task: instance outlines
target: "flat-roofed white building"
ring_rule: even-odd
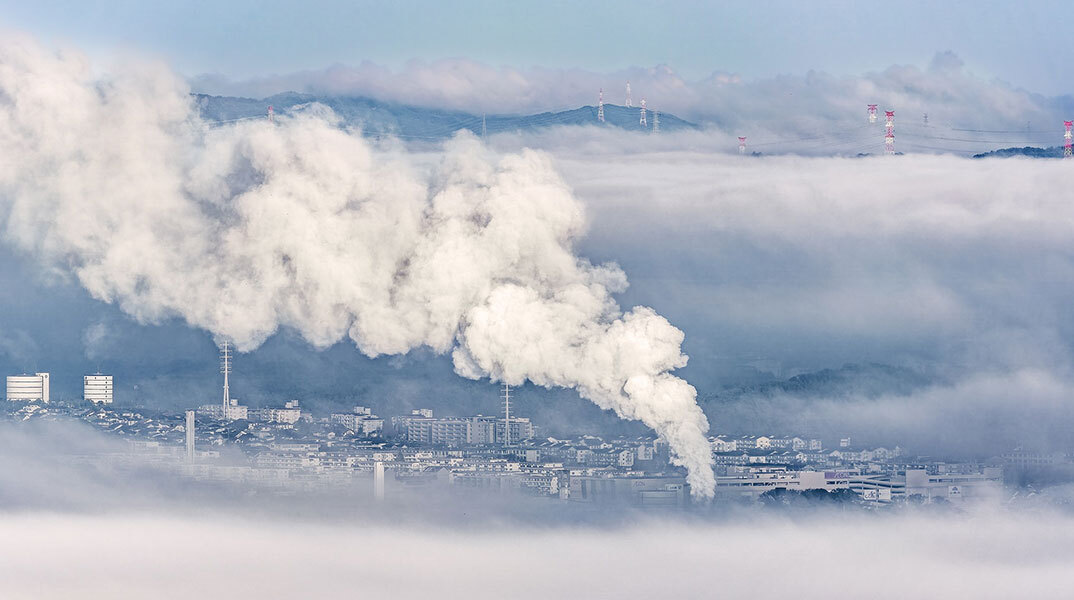
[[[32,401],[37,400],[45,403],[49,403],[49,373],[37,373],[33,375],[21,375],[7,376],[6,380],[7,400],[12,401]]]
[[[98,374],[84,376],[84,400],[98,404],[113,404],[113,376],[109,375],[104,375]]]

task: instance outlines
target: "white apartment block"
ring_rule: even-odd
[[[84,376],[84,400],[98,404],[112,404],[114,399],[113,392],[113,376],[98,374],[92,375],[88,375]]]
[[[49,373],[37,373],[33,375],[21,375],[7,376],[6,381],[7,401],[40,401],[46,403],[50,402],[49,389]]]

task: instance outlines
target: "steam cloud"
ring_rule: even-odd
[[[264,120],[211,129],[196,116],[185,84],[164,66],[133,64],[101,79],[77,53],[51,53],[26,37],[0,41],[0,193],[9,243],[40,258],[59,274],[72,274],[97,299],[115,304],[140,321],[153,322],[176,316],[250,351],[282,327],[292,328],[320,348],[349,337],[367,356],[405,353],[422,345],[452,356],[457,373],[466,377],[568,387],[623,418],[641,420],[668,440],[675,462],[686,467],[694,494],[710,496],[714,486],[705,417],[695,402],[695,388],[668,372],[685,365],[682,332],[648,307],[622,312],[611,295],[626,289],[626,278],[616,264],[595,265],[575,255],[572,246],[585,229],[583,209],[543,154],[530,151],[496,157],[471,138],[453,139],[431,176],[403,153],[376,150],[355,133],[340,130],[331,112],[317,107],[273,125]]]

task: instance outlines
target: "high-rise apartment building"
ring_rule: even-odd
[[[113,404],[113,376],[98,374],[84,376],[84,399],[95,404]]]
[[[7,376],[6,381],[7,397],[8,401],[39,401],[49,403],[49,373],[37,373],[33,375],[21,375]]]

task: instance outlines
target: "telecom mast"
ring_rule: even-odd
[[[739,154],[746,154],[746,144],[747,136],[738,136],[739,144]]]
[[[598,122],[605,122],[604,110],[603,97],[603,91],[601,87],[599,94],[598,105],[598,115],[597,113]]]
[[[653,113],[653,126],[652,133],[659,133],[659,112],[654,110]]]
[[[626,94],[625,107],[632,107],[631,90],[629,80],[626,85]]]
[[[507,447],[511,445],[511,433],[510,426],[511,422],[510,411],[510,407],[511,403],[510,398],[510,388],[508,383],[504,382],[502,391],[503,397],[502,395],[504,410],[504,446]]]
[[[232,358],[228,341],[224,340],[220,354],[221,372],[224,376],[223,383],[223,404],[224,410],[223,415],[226,417],[229,407],[231,404],[229,392],[229,376],[232,370],[231,360]]]
[[[646,112],[646,101],[644,98],[641,100],[640,113],[640,118],[639,122],[642,127],[647,127]]]
[[[267,111],[267,116],[270,123],[274,123],[274,110],[272,105],[269,105]]]
[[[885,111],[886,115],[885,153],[889,155],[895,155],[894,144],[894,111]]]
[[[868,104],[868,119],[869,123],[877,123],[877,110],[878,104]]]
[[[1072,125],[1074,125],[1074,121],[1064,121],[1065,129],[1064,138],[1065,142],[1064,149],[1064,158],[1072,158]]]

